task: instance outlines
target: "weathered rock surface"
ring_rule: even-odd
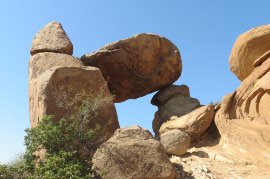
[[[253,64],[253,62],[261,56],[267,51],[270,50],[270,25],[265,25],[263,26],[257,27],[250,30],[239,36],[236,41],[232,49],[231,55],[229,59],[231,71],[238,77],[238,79],[242,81],[251,74],[254,69]]]
[[[155,114],[154,121],[153,119],[152,126],[153,130],[157,136],[160,127],[163,123],[171,119],[171,117],[175,116],[179,117],[192,111],[200,106],[200,102],[196,99],[189,96],[189,90],[187,86],[183,85],[179,86],[173,85],[174,86],[170,86],[163,89],[154,96],[152,101],[158,101],[159,107],[158,105],[158,110]]]
[[[81,58],[86,65],[93,66],[100,68],[104,77],[108,81],[108,85],[111,91],[116,95],[115,102],[121,102],[130,99],[134,99],[145,95],[167,86],[171,84],[179,78],[182,70],[182,64],[179,50],[177,48],[174,44],[167,39],[154,34],[150,34],[142,33],[143,34],[138,34],[126,39],[115,42],[105,46],[93,53],[84,55]]]
[[[101,130],[97,131],[95,142],[100,143],[110,137],[119,126],[115,107],[110,97],[110,93],[100,70],[94,67],[57,67],[48,70],[42,73],[39,71],[39,75],[36,77],[31,79],[29,83],[29,99],[30,117],[31,127],[35,127],[45,114],[50,115],[54,115],[54,121],[64,118],[70,120],[72,115],[75,116],[78,112],[76,106],[80,105],[82,101],[87,99],[94,103],[90,108],[86,108],[90,111],[84,117],[90,121],[88,125],[83,127],[88,128],[95,128],[97,124],[101,126]],[[89,151],[87,147],[81,146],[82,149],[81,154],[83,158],[87,159],[91,156],[93,151]]]
[[[73,46],[69,38],[63,28],[61,24],[57,22],[51,22],[42,28],[36,35],[33,39],[31,49],[30,51],[31,55],[42,52],[53,52],[67,54],[72,55],[73,51]]]
[[[167,153],[175,155],[180,156],[186,153],[190,145],[190,137],[187,133],[180,131],[182,130],[173,129],[175,130],[171,130],[160,135],[160,141],[161,143],[164,147]]]
[[[162,124],[159,130],[160,135],[161,134],[167,131],[175,129],[178,129],[190,135],[191,141],[193,141],[202,135],[210,125],[213,119],[214,115],[214,110],[212,106],[210,105],[206,105],[208,106],[203,106],[183,116],[177,117],[173,117],[168,121]]]
[[[35,79],[40,75],[48,70],[59,67],[82,67],[83,65],[83,63],[76,57],[71,56],[69,55],[57,53],[47,52],[43,52],[45,53],[38,53],[30,58],[29,63],[29,72],[28,70],[29,76],[29,82],[33,79]]]
[[[98,174],[102,174],[103,169],[107,171],[107,174],[101,176],[106,179],[116,178],[121,179],[137,179],[141,178],[158,179],[165,179],[175,178],[176,176],[175,170],[173,166],[170,162],[165,150],[161,143],[154,139],[149,131],[143,129],[138,126],[132,126],[119,129],[115,132],[114,136],[107,141],[101,146],[97,150],[93,157],[93,165],[92,169],[96,171]]]
[[[169,86],[164,88],[158,91],[153,97],[151,101],[151,104],[154,105],[159,106],[163,104],[169,100],[171,98],[177,95],[185,96],[189,97],[190,95],[188,86],[184,85],[171,85]]]
[[[217,112],[215,116],[215,122],[221,136],[221,141],[220,143],[227,152],[234,156],[239,156],[251,163],[264,164],[270,165],[270,124],[270,85],[269,81],[270,77],[270,57],[267,53],[259,57],[254,64],[255,69],[253,71],[242,83],[234,93],[224,96],[221,103],[221,107]]]
[[[270,125],[270,112],[269,108],[270,102],[270,85],[269,81],[270,77],[270,56],[264,60],[264,61],[261,65],[256,67],[252,73],[247,77],[233,94],[226,95],[223,99],[221,105],[221,112],[222,118],[229,119],[246,119],[248,118],[254,120],[263,124]]]

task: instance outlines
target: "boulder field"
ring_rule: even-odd
[[[92,159],[92,170],[100,175],[105,168],[107,172],[102,178],[127,178],[136,179],[149,178],[153,179],[200,178],[266,178],[270,176],[270,81],[270,25],[254,28],[238,37],[233,47],[229,61],[232,71],[243,83],[233,92],[224,96],[219,104],[201,105],[199,100],[191,97],[188,86],[172,84],[180,77],[182,70],[182,61],[179,49],[169,40],[154,34],[142,33],[104,46],[92,53],[87,53],[80,58],[73,56],[73,45],[60,23],[52,22],[42,28],[33,39],[30,52],[32,56],[29,61],[29,106],[31,127],[36,127],[44,115],[54,115],[54,121],[64,118],[71,120],[79,120],[70,116],[78,113],[78,108],[86,99],[94,104],[84,117],[91,120],[86,128],[93,128],[97,125],[101,125],[101,130],[97,134],[97,139],[100,143],[99,147],[88,153],[82,150],[82,155]],[[120,128],[116,110],[114,104],[130,99],[135,99],[157,91],[150,103],[158,107],[151,125],[156,136],[153,137],[149,131],[138,126]]]

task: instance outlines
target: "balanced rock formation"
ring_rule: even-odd
[[[134,126],[122,128],[117,130],[113,136],[107,141],[100,146],[96,152],[93,157],[93,164],[92,169],[102,176],[102,178],[107,179],[115,178],[120,179],[134,178],[163,179],[172,179],[177,177],[174,167],[170,162],[165,150],[161,143],[154,139],[149,131],[145,130],[138,126]],[[106,171],[106,175],[102,175],[102,171]]]
[[[270,25],[265,25],[263,26],[257,27],[246,32],[238,37],[232,49],[230,58],[229,59],[231,71],[238,77],[238,79],[242,81],[250,75],[254,69],[253,64],[253,62],[261,56],[267,51],[270,50]]]
[[[57,121],[62,118],[69,120],[74,120],[70,117],[77,115],[78,119],[81,114],[76,107],[80,106],[87,100],[91,102],[86,110],[88,110],[87,114],[83,114],[85,119],[90,120],[89,124],[84,128],[94,128],[98,125],[101,125],[101,129],[97,133],[97,141],[103,141],[112,136],[114,132],[119,126],[116,110],[111,97],[110,92],[100,70],[95,67],[85,67],[81,61],[77,58],[66,54],[61,54],[62,50],[59,51],[55,49],[65,49],[69,51],[66,42],[62,37],[61,34],[65,34],[60,24],[53,22],[43,28],[40,33],[37,34],[33,41],[32,49],[35,49],[36,44],[45,44],[46,48],[44,48],[32,57],[29,62],[29,103],[31,127],[37,126],[39,121],[43,118],[44,115],[54,115],[54,121]],[[37,38],[43,35],[42,34],[47,36],[43,38]],[[47,41],[53,46],[47,46]],[[62,30],[59,30],[55,27],[61,27]],[[58,53],[50,52],[52,51],[56,51]],[[68,39],[68,37],[64,37],[64,39]],[[47,34],[46,29],[49,29]]]
[[[115,102],[121,102],[130,99],[134,99],[158,90],[171,84],[179,78],[182,70],[182,64],[179,50],[177,48],[174,44],[167,39],[154,34],[148,34],[144,33],[135,35],[127,39],[121,40],[107,45],[95,52],[90,54],[87,54],[81,57],[82,61],[88,66],[93,66],[97,67],[101,70],[104,77],[107,81],[111,92],[116,95]]]
[[[175,130],[171,130],[160,135],[160,141],[161,143],[164,147],[167,153],[175,155],[180,156],[186,153],[190,145],[190,137],[187,133],[180,131],[182,130],[173,129]]]
[[[53,52],[66,54],[71,55],[73,54],[73,46],[69,38],[63,28],[61,24],[57,22],[51,22],[44,27],[37,33],[32,42],[31,50],[30,51],[31,55],[42,52]]]
[[[180,117],[181,116],[188,113],[197,108],[200,106],[200,102],[196,99],[195,98],[191,98],[189,94],[189,90],[188,86],[184,85],[179,86],[173,85],[162,89],[155,95],[154,96],[151,102],[153,104],[158,106],[158,110],[155,114],[155,116],[152,125],[153,131],[154,131],[156,135],[158,135],[160,126],[165,122],[171,119],[171,117],[176,116]]]
[[[180,130],[188,134],[189,134],[191,141],[193,141],[202,135],[210,125],[214,117],[214,110],[211,104],[204,106],[203,106],[185,115],[178,117],[173,117],[168,121],[162,124],[159,130],[160,135],[161,134],[168,131],[176,129]]]

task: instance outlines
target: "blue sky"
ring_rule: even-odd
[[[182,57],[183,71],[181,77],[174,84],[187,84],[190,88],[191,96],[200,100],[202,104],[207,104],[212,101],[219,102],[225,94],[233,92],[241,83],[229,69],[228,59],[233,45],[238,35],[254,27],[269,24],[270,20],[270,15],[269,11],[270,1],[266,0],[255,1],[249,0],[232,0],[220,1],[206,0],[202,1],[188,0],[140,0],[136,1],[122,0],[78,0],[74,1],[68,0],[64,1],[48,0],[44,1],[32,0],[23,1],[19,0],[0,0],[0,21],[1,25],[0,32],[0,85],[0,163],[8,162],[16,154],[24,151],[23,141],[25,128],[30,127],[28,103],[28,61],[30,57],[29,51],[32,39],[43,26],[52,21],[57,21],[61,23],[69,36],[74,46],[74,56],[80,57],[84,54],[94,51],[106,44],[143,32],[152,33],[167,37],[179,48]],[[137,124],[151,130],[151,125],[156,107],[150,104],[153,93],[135,100],[129,100],[116,106],[121,127]]]

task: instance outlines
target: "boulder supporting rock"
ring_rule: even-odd
[[[54,120],[58,120],[62,118],[70,119],[72,115],[76,114],[78,112],[76,106],[80,105],[81,100],[89,98],[90,102],[97,103],[92,106],[96,105],[103,101],[103,105],[99,105],[97,109],[88,109],[93,111],[89,111],[89,120],[91,120],[88,127],[94,128],[97,124],[101,125],[104,135],[101,137],[109,138],[119,126],[117,118],[116,110],[112,101],[109,97],[110,93],[99,69],[92,67],[59,67],[48,70],[40,75],[36,78],[31,80],[29,84],[29,98],[30,116],[31,126],[35,127],[45,114],[50,115],[55,115]]]
[[[151,104],[154,105],[159,106],[163,104],[169,100],[171,98],[177,95],[185,96],[189,97],[190,95],[188,86],[184,85],[171,85],[169,86],[164,88],[158,91],[153,97],[151,101]]]
[[[213,119],[214,115],[214,111],[213,107],[210,104],[206,106],[203,106],[185,115],[180,117],[173,117],[168,121],[162,124],[159,130],[160,135],[161,134],[167,131],[175,129],[178,129],[190,135],[191,141],[195,140],[203,134],[210,125]]]
[[[158,104],[158,110],[155,114],[154,121],[153,119],[152,125],[153,131],[154,131],[156,135],[158,135],[160,126],[165,122],[171,119],[171,117],[175,116],[179,117],[192,111],[200,106],[200,102],[196,99],[189,96],[189,88],[185,85],[178,86],[174,85],[165,88],[161,90],[153,97],[152,102],[154,101],[155,104]]]
[[[160,137],[160,141],[163,146],[168,154],[172,154],[175,155],[180,156],[186,153],[190,145],[190,137],[187,133],[183,132],[180,130],[175,129],[161,134]]]
[[[182,64],[179,50],[177,48],[174,44],[167,39],[154,34],[141,33],[133,36],[129,38],[112,43],[105,46],[93,53],[84,55],[81,58],[84,63],[89,66],[94,66],[100,68],[104,77],[108,81],[108,85],[111,91],[116,95],[115,102],[121,102],[130,99],[134,99],[148,94],[167,86],[171,84],[179,78],[182,70]]]
[[[29,82],[33,79],[35,79],[40,75],[48,70],[59,67],[82,67],[83,65],[83,63],[76,57],[64,54],[48,52],[43,52],[45,53],[38,53],[32,56],[29,61],[29,72],[28,70],[29,76]]]
[[[170,161],[162,144],[154,139],[149,131],[145,130],[138,126],[132,126],[119,129],[115,132],[114,136],[107,141],[101,146],[97,150],[93,157],[93,164],[92,169],[102,176],[102,178],[107,179],[115,178],[120,179],[146,178],[151,179],[172,179],[177,177],[174,167]]]

